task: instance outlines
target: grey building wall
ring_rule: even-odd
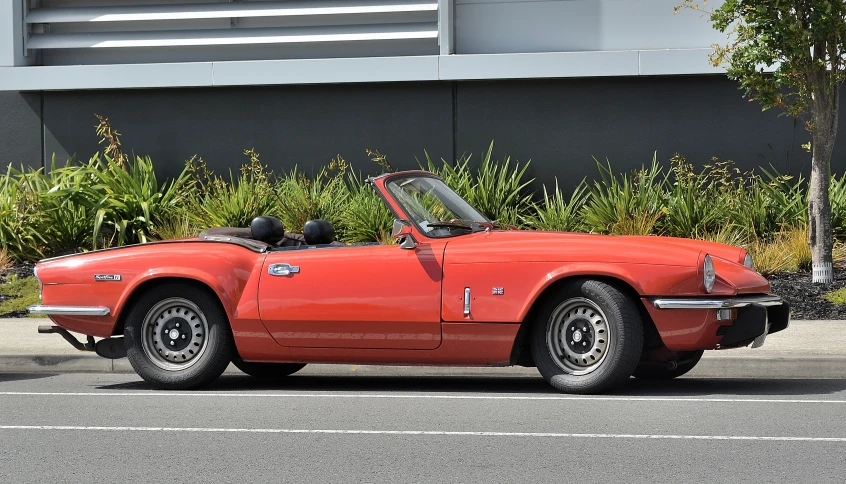
[[[734,83],[721,76],[445,82],[161,90],[123,90],[43,93],[43,126],[47,160],[54,151],[61,160],[74,153],[84,159],[99,149],[94,131],[94,113],[106,115],[123,135],[124,146],[153,157],[162,175],[171,177],[181,169],[184,160],[198,153],[219,173],[244,163],[243,148],[256,147],[266,164],[276,169],[305,168],[324,164],[339,153],[360,168],[369,166],[364,148],[381,149],[398,168],[415,168],[425,149],[434,157],[451,160],[463,153],[479,154],[494,139],[496,156],[510,155],[520,161],[532,160],[531,175],[548,184],[557,176],[565,188],[597,173],[592,157],[609,160],[616,171],[632,170],[650,162],[654,151],[664,164],[677,151],[700,165],[715,157],[734,160],[743,170],[772,163],[781,173],[807,173],[811,156],[799,147],[810,138],[801,124],[774,111],[761,112],[759,106],[742,98]],[[16,127],[18,134],[7,135],[0,158],[40,159],[40,132],[36,111],[17,94],[17,110],[0,116],[4,124],[20,126],[21,114],[29,117],[28,128]],[[840,142],[834,156],[833,171],[846,172],[846,146]]]
[[[41,94],[36,94],[9,92],[0,92],[0,164],[5,174],[5,169],[10,163],[19,169],[21,165],[36,167],[41,167],[43,163],[42,154],[41,103]]]
[[[393,84],[306,86],[243,88],[54,92],[44,93],[44,117],[46,150],[63,158],[75,153],[79,158],[86,158],[99,149],[93,127],[96,121],[94,113],[109,117],[112,124],[122,134],[123,146],[153,157],[163,175],[172,176],[181,170],[184,160],[195,154],[202,156],[213,170],[223,173],[245,161],[242,150],[255,147],[265,163],[275,169],[304,168],[327,163],[339,153],[358,167],[370,163],[363,150],[370,148],[389,154],[398,167],[417,168],[412,155],[427,149],[435,156],[449,158],[452,151],[452,86],[448,83],[399,83]]]
[[[810,155],[799,146],[811,139],[800,121],[778,115],[777,109],[762,113],[760,106],[743,98],[735,83],[721,76],[610,78],[459,83],[457,98],[457,146],[462,150],[480,151],[494,138],[497,155],[509,154],[520,160],[532,159],[531,170],[541,181],[549,182],[557,175],[562,186],[571,186],[585,177],[592,178],[598,175],[593,156],[603,163],[607,157],[615,171],[626,171],[650,164],[654,152],[665,167],[673,153],[680,153],[698,165],[709,163],[713,157],[732,160],[743,170],[772,165],[783,173],[810,173]],[[840,174],[846,170],[846,143],[839,143],[833,158],[832,169]]]

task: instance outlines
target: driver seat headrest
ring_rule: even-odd
[[[271,216],[260,216],[254,218],[251,222],[250,226],[251,238],[263,242],[270,244],[276,244],[284,238],[284,226],[279,219]]]
[[[331,244],[335,239],[335,230],[331,223],[325,220],[319,219],[306,221],[303,230],[303,234],[306,244],[308,245]]]

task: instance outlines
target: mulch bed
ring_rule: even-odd
[[[811,283],[811,272],[803,272],[789,273],[785,272],[774,274],[768,278],[772,288],[772,293],[780,296],[791,305],[791,319],[798,320],[818,320],[822,319],[833,320],[846,319],[846,306],[837,306],[820,297],[824,294],[846,287],[846,268],[836,268],[834,276],[835,280],[833,284],[826,286]]]
[[[828,292],[846,287],[846,267],[838,267],[835,273],[835,282],[830,286],[815,285],[811,283],[811,274],[807,272],[788,273],[784,272],[775,274],[769,277],[773,293],[782,297],[790,304],[792,312],[791,319],[846,319],[846,306],[837,306],[819,297]],[[4,276],[0,277],[0,283],[4,282],[14,273],[20,278],[32,276],[34,263],[20,263],[14,265]],[[27,315],[22,311],[1,315],[0,317],[23,317]],[[0,294],[0,302],[9,298]]]

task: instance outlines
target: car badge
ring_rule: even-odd
[[[94,280],[97,281],[121,281],[121,275],[117,274],[95,274],[94,276]]]
[[[504,295],[504,287],[493,287],[492,290],[492,295]]]

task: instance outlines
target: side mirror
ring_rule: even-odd
[[[391,237],[394,239],[402,239],[399,244],[402,249],[413,249],[416,247],[416,243],[413,238],[410,223],[406,220],[395,219],[393,223]]]

